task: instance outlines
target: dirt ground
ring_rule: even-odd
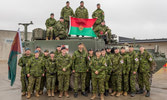
[[[105,100],[167,100],[167,68],[161,68],[160,70],[153,75],[153,81],[151,89],[151,96],[147,98],[143,95],[137,95],[134,97],[130,97],[129,95],[125,97],[123,96],[117,97],[113,97],[111,96],[105,97]],[[0,62],[0,100],[26,100],[26,98],[24,95],[22,98],[21,93],[20,75],[20,69],[18,65],[17,69],[17,75],[16,80],[13,87],[10,86],[10,81],[8,79],[8,71],[7,62]],[[58,94],[57,93],[55,97],[47,97],[46,92],[43,96],[42,94],[39,98],[37,98],[34,96],[33,95],[31,99],[28,100],[89,100],[91,96],[91,94],[90,93],[88,97],[81,96],[81,94],[79,94],[78,98],[74,98],[72,93],[70,93],[70,98],[68,98],[68,99],[64,97],[62,98],[58,98]],[[96,100],[99,100],[99,97],[97,97]]]

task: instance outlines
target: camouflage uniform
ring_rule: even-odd
[[[69,7],[66,6],[62,8],[61,13],[61,17],[63,17],[65,22],[65,24],[67,27],[65,28],[69,29],[69,16],[74,17],[74,13],[71,7],[67,8]]]
[[[43,73],[44,75],[44,63],[41,57],[35,58],[36,57],[32,57],[28,62],[26,65],[27,68],[26,71],[27,74],[30,74],[28,88],[27,87],[28,91],[28,92],[32,92],[34,85],[35,82],[35,90],[38,92],[40,89],[41,77]]]
[[[95,34],[96,32],[97,37],[102,38],[107,41],[107,42],[111,40],[111,30],[107,27],[109,26],[103,25],[105,26],[101,25],[98,25],[94,30]],[[107,32],[107,35],[104,34]]]
[[[54,90],[55,88],[56,77],[55,76],[57,71],[56,60],[54,57],[53,61],[50,57],[47,61],[46,70],[46,74],[47,86],[47,90]]]
[[[26,56],[26,54],[25,54],[19,59],[18,64],[21,68],[22,66],[21,71],[21,79],[20,77],[22,88],[22,92],[27,92],[28,81],[27,83],[28,79],[28,78],[26,74],[26,67],[27,69],[26,64],[28,63],[28,59],[29,61],[33,55],[31,54],[30,56]]]
[[[129,52],[130,65],[129,63],[130,67],[130,91],[133,93],[137,92],[136,91],[136,76],[138,68],[139,62],[138,56],[136,52],[134,50],[133,52]],[[133,72],[136,72],[136,74],[133,74]]]
[[[92,82],[93,90],[93,94],[96,94],[98,91],[99,88],[99,93],[103,94],[104,92],[104,88],[105,90],[104,86],[105,76],[106,74],[105,73],[107,64],[106,63],[105,59],[102,57],[101,56],[98,60],[97,57],[94,57],[91,62],[90,65],[92,73]],[[100,72],[97,74],[95,74],[96,71]]]
[[[92,18],[94,18],[98,17],[94,25],[93,24],[93,28],[94,28],[99,25],[101,24],[101,23],[104,19],[104,11],[103,10],[99,8],[100,9],[96,9],[94,12],[93,11]]]
[[[69,88],[69,84],[70,76],[71,69],[72,59],[71,58],[67,53],[64,57],[61,53],[58,58],[57,56],[57,58],[56,63],[58,71],[58,78],[59,86],[58,87],[60,92],[65,92],[63,91],[67,92]],[[65,70],[67,71],[63,71],[63,68],[67,69]]]
[[[56,27],[55,36],[55,37],[59,37],[61,39],[65,39],[67,36],[66,27],[64,22],[62,22],[58,21],[55,27]]]
[[[47,19],[45,24],[47,29],[46,32],[46,37],[50,37],[48,36],[53,37],[55,25],[56,25],[56,20],[53,18],[49,18]],[[49,27],[52,27],[52,29],[49,29]]]
[[[122,78],[122,65],[124,62],[122,59],[121,55],[118,53],[119,54],[115,54],[114,53],[113,58],[110,58],[112,69],[111,68],[112,72],[112,77],[111,75],[112,79],[112,88],[114,91],[121,92]]]
[[[130,58],[128,54],[129,53],[121,53],[122,58],[124,62],[122,65],[122,88],[123,86],[122,90],[125,92],[128,92],[129,90],[129,79],[130,65]]]
[[[74,77],[75,75],[74,82],[74,92],[78,92],[78,83],[80,82],[78,82],[80,78],[81,84],[82,82],[81,88],[82,92],[85,92],[85,85],[86,75],[88,68],[88,56],[86,52],[83,50],[81,53],[78,49],[77,51],[75,51],[72,57],[73,62],[72,66],[72,70],[76,70],[75,71]]]
[[[61,51],[56,50],[55,53],[55,58],[57,58],[61,53]]]
[[[83,9],[80,5],[76,10],[75,13],[75,17],[78,18],[83,18],[88,19],[88,11],[84,6]]]
[[[148,91],[150,91],[150,81],[149,83],[150,75],[152,70],[152,66],[151,68],[153,61],[153,59],[151,55],[146,51],[144,51],[142,55],[140,51],[139,56],[139,72],[138,70],[139,74],[138,72],[139,77],[138,82],[139,80],[139,88],[142,89],[144,88],[145,85],[145,89]]]

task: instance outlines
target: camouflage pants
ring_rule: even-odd
[[[28,79],[26,75],[22,73],[21,74],[20,80],[21,82],[22,88],[22,92],[26,92],[27,90],[28,83]]]
[[[86,79],[86,88],[89,89],[90,89],[90,85],[91,77],[91,72],[87,72]]]
[[[112,88],[113,87],[112,80],[113,80],[112,77],[112,73],[111,73],[109,81],[109,88]]]
[[[54,31],[54,29],[51,29],[47,28],[46,33],[46,37],[53,37]]]
[[[40,87],[41,77],[37,77],[31,76],[29,78],[28,90],[27,88],[28,92],[32,92],[32,91],[34,87],[34,83],[35,85],[35,90],[38,91],[40,90]]]
[[[105,90],[109,90],[109,83],[110,75],[106,75],[104,84],[105,86]]]
[[[69,30],[69,21],[65,21],[65,25],[67,26],[66,28],[67,30],[67,34]]]
[[[56,77],[54,75],[52,76],[48,76],[50,75],[46,76],[47,86],[47,90],[54,90],[55,88]]]
[[[70,74],[58,74],[58,81],[59,83],[58,88],[60,92],[67,91],[68,91],[69,87]]]
[[[94,24],[93,27],[94,30],[98,25],[100,25],[100,23],[98,24]]]
[[[86,76],[86,72],[77,72],[73,75],[75,76],[74,81],[74,92],[78,92],[78,89],[79,79],[81,83],[81,88],[82,92],[85,92],[85,84]]]
[[[62,31],[58,32],[55,34],[55,37],[59,37],[61,39],[66,39],[67,35],[66,32]]]
[[[145,85],[145,89],[149,91],[150,91],[150,81],[149,83],[150,78],[150,74],[147,72],[145,73],[138,73],[138,80],[139,88],[142,89],[144,88]]]
[[[132,71],[130,74],[130,90],[132,93],[136,92],[136,74],[132,74],[134,73]]]
[[[114,91],[121,92],[122,80],[122,75],[120,74],[113,74],[112,77],[112,88]]]
[[[122,90],[126,92],[130,91],[129,90],[129,74],[123,74],[122,81]]]
[[[92,81],[93,91],[92,89],[93,94],[94,94],[98,92],[100,93],[104,93],[105,88],[104,87],[104,80],[105,82],[104,78],[98,78],[92,77]],[[100,91],[98,91],[98,90],[99,90]]]
[[[42,77],[41,78],[41,82],[40,89],[42,92],[46,84],[46,76]]]

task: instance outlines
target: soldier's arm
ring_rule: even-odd
[[[77,14],[78,11],[78,7],[75,12],[75,16],[77,19],[78,16],[78,12]]]
[[[89,18],[88,11],[86,8],[86,18],[88,19]]]
[[[89,66],[92,72],[95,72],[96,70],[94,66],[94,61],[93,58],[90,62],[90,65]]]
[[[45,23],[47,29],[48,28],[50,27],[49,24],[49,19],[47,19]]]
[[[23,67],[23,57],[21,57],[18,62],[18,65],[21,67]]]
[[[75,51],[72,57],[72,70],[75,70],[75,62],[76,56]]]
[[[61,13],[61,17],[64,17],[64,8],[62,8]]]
[[[111,28],[110,30],[108,26],[107,25],[107,30],[106,31],[108,34],[111,33]]]
[[[32,63],[31,60],[32,59],[28,60],[27,64],[26,65],[26,74],[30,74],[30,70],[31,64]]]
[[[102,20],[104,20],[104,11],[102,9],[102,15],[101,13],[102,17]]]
[[[75,15],[72,8],[71,9],[71,16],[74,17],[75,17]]]
[[[96,18],[95,14],[95,10],[92,15],[92,18]]]
[[[102,60],[102,65],[100,69],[96,70],[99,72],[104,71],[102,70],[106,70],[107,64],[105,59]]]
[[[94,31],[97,36],[99,36],[99,34],[100,26],[96,26],[98,27],[95,27]]]
[[[127,63],[126,66],[127,70],[126,68],[126,74],[129,74],[130,70],[130,59],[128,55],[126,59]]]
[[[70,68],[72,64],[72,60],[70,56],[69,57],[69,62],[67,66],[64,67],[67,69],[69,69]]]
[[[137,72],[139,65],[139,57],[137,53],[135,53],[134,58],[135,63],[134,67],[134,71]]]

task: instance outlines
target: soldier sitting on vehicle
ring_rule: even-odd
[[[98,26],[94,29],[95,34],[96,32],[97,37],[102,38],[104,39],[105,43],[106,44],[110,44],[111,38],[111,29],[109,29],[109,27],[105,25],[105,21],[104,20],[100,23],[102,24]]]

